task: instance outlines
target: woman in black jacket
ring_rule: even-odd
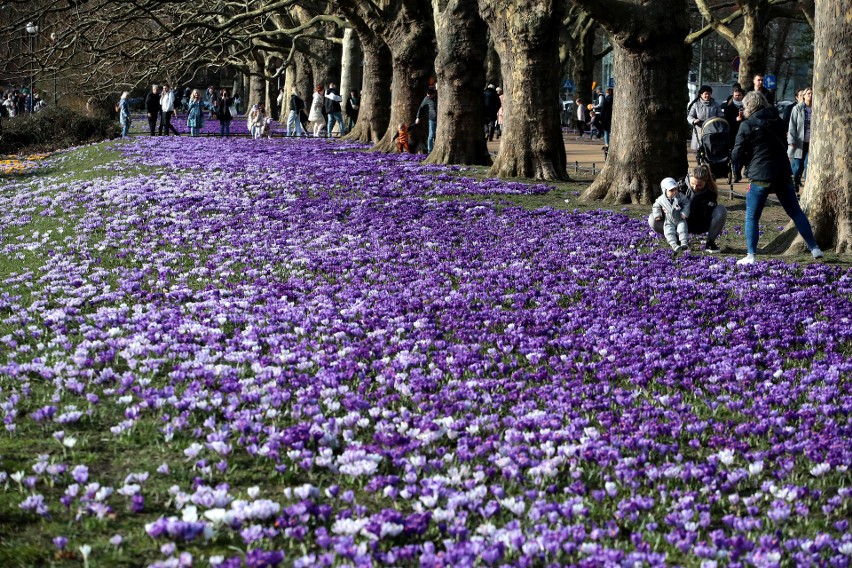
[[[823,258],[823,253],[815,241],[810,224],[798,202],[792,180],[792,170],[787,156],[786,129],[776,109],[772,107],[761,93],[754,91],[747,94],[743,100],[745,120],[738,131],[731,161],[744,165],[750,182],[746,197],[745,227],[747,250],[747,255],[736,264],[754,264],[758,240],[758,223],[768,195],[774,193],[811,251],[814,258]]]

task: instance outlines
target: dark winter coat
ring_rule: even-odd
[[[602,106],[601,119],[602,129],[606,131],[611,131],[612,118],[613,96],[611,95],[606,95]]]
[[[149,92],[146,97],[145,102],[146,113],[156,115],[161,111],[160,98],[160,94],[158,93]]]
[[[484,117],[486,121],[493,122],[497,120],[497,116],[501,103],[495,88],[486,88],[484,92]]]
[[[738,133],[732,155],[733,162],[745,165],[746,176],[752,181],[765,182],[774,182],[789,181],[792,174],[790,163],[787,156],[786,137],[786,130],[777,110],[773,107],[766,107],[751,115],[746,121],[742,122]]]
[[[339,94],[336,89],[327,89],[325,94],[326,94],[325,101],[324,99],[325,110],[327,114],[336,113],[341,113],[341,108],[340,101],[342,100]]]

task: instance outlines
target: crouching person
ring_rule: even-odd
[[[679,192],[678,182],[673,178],[668,177],[661,182],[662,195],[654,202],[651,215],[654,221],[662,223],[663,233],[668,243],[676,253],[683,251],[688,249],[688,233],[687,222],[690,212],[690,204],[688,199]]]
[[[689,202],[690,208],[689,218],[687,222],[689,234],[700,234],[707,233],[706,252],[715,253],[721,251],[716,240],[724,228],[727,218],[727,209],[722,205],[718,204],[718,188],[709,167],[701,165],[695,168],[678,183],[680,192]],[[648,219],[649,226],[660,234],[664,234],[664,225],[662,220],[656,220],[653,212]]]

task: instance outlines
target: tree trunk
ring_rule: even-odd
[[[767,41],[766,31],[771,18],[766,0],[751,1],[742,3],[743,17],[743,27],[736,40],[734,45],[740,58],[739,77],[740,84],[747,88],[751,87],[754,74],[762,74],[767,72]]]
[[[500,151],[488,175],[502,177],[524,177],[545,180],[568,180],[565,150],[560,124],[558,39],[562,4],[561,0],[513,0],[509,2],[494,0],[478,0],[480,11],[489,28],[502,64],[502,74],[504,89],[504,120]]]
[[[263,103],[265,98],[265,94],[266,82],[264,76],[264,69],[262,64],[263,60],[262,57],[255,57],[250,60],[248,65],[249,69],[249,87],[248,100],[246,108],[250,109],[253,105]]]
[[[502,75],[500,58],[494,46],[493,40],[488,33],[487,40],[487,47],[485,63],[485,80],[497,86],[502,86]]]
[[[337,0],[336,7],[359,33],[365,51],[365,65],[361,112],[359,116],[359,124],[350,138],[369,140],[381,137],[373,149],[379,151],[392,151],[396,148],[392,138],[398,124],[413,122],[415,113],[425,92],[434,59],[434,35],[430,3],[422,0],[387,0],[382,3],[382,10],[376,11],[374,3],[357,0]],[[379,47],[378,40],[389,50],[392,70],[390,105],[380,104],[381,87],[387,85],[387,76],[384,65],[384,50]],[[385,108],[390,108],[390,119],[385,121]],[[368,71],[367,64],[373,66]],[[365,110],[369,116],[364,117]]]
[[[361,102],[358,121],[353,131],[346,135],[346,139],[370,143],[377,143],[388,129],[390,117],[390,104],[391,96],[387,78],[392,72],[390,51],[383,41],[370,32],[359,33],[363,52],[363,60],[364,64],[362,81]]]
[[[346,117],[346,122],[348,123],[349,118],[346,114],[346,101],[348,101],[350,90],[359,88],[356,82],[357,68],[360,62],[358,43],[358,38],[353,29],[349,28],[344,30],[342,55],[340,94],[345,101],[340,104]]]
[[[311,102],[311,98],[315,88],[315,83],[310,64],[307,58],[304,54],[298,53],[294,55],[295,75],[295,84],[298,87],[305,102],[307,113]]]
[[[267,112],[267,116],[279,117],[275,120],[281,121],[280,116],[282,110],[278,108],[277,98],[279,93],[278,84],[279,82],[277,78],[266,80],[265,99],[265,107]],[[267,55],[264,62],[264,66],[265,72],[269,75],[273,75],[277,70],[274,63],[277,58],[271,55]]]
[[[434,32],[431,13],[424,3],[417,3],[408,10],[402,10],[381,35],[390,50],[393,70],[389,127],[375,147],[375,151],[396,152],[396,145],[393,139],[397,126],[402,123],[411,124],[416,118],[416,112],[426,93],[435,58],[434,43]]]
[[[285,69],[284,94],[282,104],[280,121],[286,124],[290,109],[290,98],[293,92],[293,89],[299,87],[296,83],[296,65],[292,63]]]
[[[436,36],[438,45],[436,65],[438,96],[438,115],[435,145],[426,163],[491,165],[483,131],[484,115],[482,90],[486,79],[484,63],[487,49],[486,36],[487,27],[479,15],[476,5],[468,0],[432,0]]]
[[[595,37],[593,26],[591,29],[573,37],[573,44],[569,54],[572,66],[572,76],[575,86],[575,99],[580,96],[585,104],[593,102],[591,99],[593,91],[594,71],[595,60],[594,55],[594,43]]]
[[[614,52],[614,73],[616,80],[610,144],[608,158],[602,171],[584,194],[584,199],[604,199],[610,202],[650,204],[659,194],[659,183],[665,177],[682,175],[688,167],[686,149],[686,83],[690,53],[684,41],[689,29],[686,0],[638,0],[611,2],[607,0],[573,0],[591,14],[610,34]]]
[[[722,20],[715,16],[708,0],[694,0],[703,17],[707,19],[718,34],[735,48],[740,59],[738,81],[746,89],[750,88],[754,74],[765,73],[767,64],[767,43],[766,30],[772,18],[770,0],[735,0],[735,5],[741,9],[743,22],[741,31],[737,32],[729,26],[731,22]]]
[[[852,73],[848,64],[852,59],[852,0],[817,0],[815,12],[815,44],[813,117],[808,172],[803,197],[803,203],[810,219],[817,242],[825,248],[834,247],[838,254],[852,254],[852,161],[849,156],[849,149],[852,145],[852,99],[848,96],[852,89]],[[801,237],[797,237],[788,252],[799,253],[805,249]]]

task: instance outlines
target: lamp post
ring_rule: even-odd
[[[34,112],[34,74],[35,52],[35,42],[39,29],[38,25],[37,25],[32,22],[28,22],[25,29],[30,38],[31,63],[30,90],[27,106],[30,113]]]

